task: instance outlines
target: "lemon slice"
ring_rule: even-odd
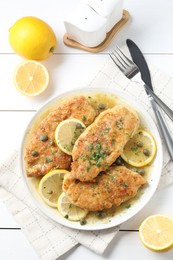
[[[14,83],[16,87],[17,90],[21,93],[27,96],[36,96],[42,93],[47,87],[49,83],[49,74],[46,68],[40,63],[36,61],[30,60],[26,60],[18,65],[15,70],[14,73]]]
[[[64,177],[65,174],[69,172],[65,170],[53,170],[46,174],[41,180],[39,184],[39,188],[38,189],[39,193],[42,198],[49,206],[53,207],[57,207],[57,201],[59,197],[62,192],[62,185]]]
[[[141,240],[146,247],[155,251],[159,251],[166,250],[172,247],[173,245],[173,218],[170,217],[165,215],[152,215],[145,219],[142,223],[139,229],[139,235]]]
[[[57,127],[55,131],[55,139],[58,147],[65,153],[70,155],[72,154],[72,150],[75,142],[80,135],[85,129],[86,127],[84,124],[84,123],[77,119],[68,119],[61,122],[60,123]]]
[[[154,139],[152,135],[148,132],[144,130],[138,130],[138,131],[129,141],[124,148],[123,152],[121,156],[124,160],[124,161],[133,166],[138,167],[142,167],[147,165],[150,163],[151,163],[155,156],[156,152],[156,144]]]
[[[63,216],[69,220],[74,221],[79,221],[84,218],[85,218],[88,213],[88,210],[84,209],[83,209],[72,204],[69,200],[64,191],[60,196],[58,200],[58,209],[59,211],[62,215]]]

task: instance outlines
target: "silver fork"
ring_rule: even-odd
[[[139,74],[139,70],[136,64],[125,55],[119,47],[116,47],[110,56],[114,62],[127,78],[132,79],[138,72]],[[163,110],[168,116],[173,122],[173,111],[157,96],[145,83],[144,86],[147,92]]]
[[[169,114],[169,116],[173,121],[172,115],[172,111],[164,102],[160,100],[148,86],[145,86],[145,90],[150,94],[150,99],[151,105],[155,114],[160,130],[164,140],[171,159],[173,162],[173,140],[171,136],[167,126],[165,120],[158,107],[158,104],[164,110],[167,115]],[[131,79],[137,74],[140,72],[138,68],[135,63],[126,56],[119,47],[116,47],[109,55],[113,61],[120,70],[127,78]]]

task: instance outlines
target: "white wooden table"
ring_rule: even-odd
[[[108,56],[107,54],[115,43],[121,46],[125,41],[126,38],[131,38],[140,46],[148,61],[154,64],[164,71],[173,76],[173,0],[124,0],[124,8],[130,12],[132,19],[114,39],[111,45],[104,52],[95,54],[87,53],[79,50],[66,47],[63,43],[63,37],[65,30],[63,23],[64,18],[80,0],[32,0],[28,1],[18,0],[0,0],[0,77],[1,81],[0,88],[0,137],[1,141],[0,154],[0,160],[4,160],[15,149],[19,149],[21,138],[26,125],[41,105],[49,99],[61,92],[85,85],[90,81],[105,62]],[[31,98],[25,97],[17,92],[13,84],[13,73],[14,69],[22,59],[17,55],[13,53],[9,45],[8,38],[8,29],[17,19],[27,15],[31,15],[41,18],[51,25],[55,32],[59,43],[55,54],[50,58],[43,62],[49,69],[51,81],[48,91],[39,97]],[[77,247],[66,254],[60,259],[88,259],[93,260],[108,259],[125,260],[123,259],[158,260],[169,260],[173,259],[173,251],[162,253],[154,253],[144,247],[139,240],[137,229],[144,218],[152,214],[162,213],[173,216],[173,208],[172,204],[173,192],[173,186],[169,186],[163,190],[156,193],[144,209],[132,219],[125,223],[122,227],[122,229],[113,241],[104,256],[99,256],[88,250],[82,246]],[[3,260],[38,260],[38,257],[24,236],[21,230],[3,204],[0,201],[0,259]]]

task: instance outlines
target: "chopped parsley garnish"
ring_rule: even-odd
[[[98,142],[95,147],[97,151],[98,150],[101,150],[102,148],[101,144]]]
[[[47,157],[45,158],[46,162],[52,162],[54,161],[50,158]]]
[[[123,182],[121,183],[124,187],[128,187],[129,186],[127,182]]]
[[[93,144],[91,144],[93,143],[89,144],[88,148],[91,150],[93,149]]]
[[[90,145],[92,144],[89,145],[90,150],[94,150],[91,153],[88,157],[88,161],[89,165],[86,169],[87,173],[90,170],[91,166],[96,165],[98,167],[102,166],[101,165],[101,162],[104,160],[107,155],[109,151],[110,150],[104,150],[100,143],[101,142],[97,142],[95,146],[93,146],[93,143],[91,147]],[[91,148],[92,146],[92,149]]]
[[[104,129],[100,134],[100,136],[102,136],[110,131],[111,128],[106,128],[108,129]]]
[[[87,166],[86,171],[89,172],[89,171],[91,167],[92,166]]]
[[[85,159],[86,160],[84,155],[83,155],[80,157],[84,163]]]
[[[120,117],[116,123],[117,127],[119,130],[123,129],[123,117]]]
[[[86,117],[85,114],[82,118],[82,122],[83,120],[85,123],[86,119]]]
[[[75,139],[76,137],[77,139],[77,131],[78,133],[77,129],[75,129],[73,134]]]
[[[52,150],[52,155],[53,155],[58,152],[58,150],[54,150],[53,152]]]
[[[57,117],[55,117],[54,120],[57,121],[61,121],[61,119]]]
[[[131,149],[133,151],[137,151],[138,149],[138,147],[136,146],[132,146]]]
[[[114,183],[116,182],[116,176],[110,176],[111,181]]]
[[[117,126],[119,130],[123,129],[123,124],[119,122],[117,122]]]
[[[115,144],[116,140],[114,139],[112,139],[111,142],[112,145]]]
[[[131,207],[131,204],[128,204],[125,206],[127,209]]]

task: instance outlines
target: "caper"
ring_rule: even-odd
[[[80,225],[85,225],[87,223],[86,219],[81,219],[80,221]]]
[[[38,156],[39,153],[36,151],[32,151],[32,156]]]
[[[124,166],[125,164],[123,159],[121,158],[123,157],[118,157],[115,162],[115,165],[120,165]]]
[[[40,140],[44,142],[48,140],[48,136],[45,134],[43,134],[40,136]]]
[[[145,170],[143,169],[138,169],[135,171],[141,175],[144,175],[145,174]]]
[[[97,217],[101,218],[105,217],[105,212],[103,211],[98,211],[96,214]]]
[[[143,145],[143,142],[139,141],[135,144],[139,147],[143,147],[144,143]]]
[[[76,124],[76,129],[82,129],[84,127],[79,123]]]
[[[101,104],[98,104],[98,108],[102,110],[106,108],[104,104],[103,103],[99,103]]]
[[[149,156],[150,156],[150,151],[148,149],[144,149],[143,152],[144,155]]]

